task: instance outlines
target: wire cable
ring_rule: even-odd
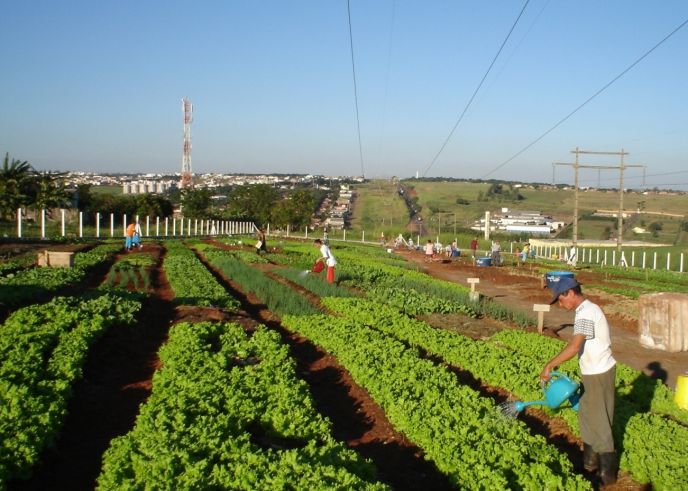
[[[688,23],[688,18],[682,23],[624,70],[567,115],[546,131],[530,143],[524,147],[512,156],[497,166],[483,177],[484,179],[503,167],[536,144],[555,129],[562,124],[609,87],[634,67]]]
[[[378,147],[378,160],[380,163],[380,167],[384,156],[381,149],[386,130],[387,112],[387,106],[389,91],[389,84],[391,69],[391,65],[393,41],[395,20],[396,0],[392,0],[392,5],[388,47],[384,94],[382,108],[382,121]]]
[[[624,176],[624,180],[639,179],[649,177],[663,176],[688,173],[688,170],[683,170],[681,171],[677,171],[671,172],[650,174],[642,175],[638,175]],[[617,176],[612,178],[594,179],[582,179],[578,182],[589,182],[612,181],[618,181],[619,179]]]
[[[350,0],[347,0],[348,20],[350,43],[351,59],[353,79],[355,101],[356,117],[358,137],[359,151],[362,177],[365,177],[364,164],[362,150],[362,146],[360,124],[359,109],[357,92],[356,73],[355,67],[354,52],[351,17]]]
[[[481,80],[462,112],[454,126],[445,140],[441,147],[423,173],[423,177],[425,177],[427,173],[434,164],[439,156],[443,151],[453,135],[463,118],[491,70],[515,28],[518,22],[526,8],[530,0],[526,0],[519,14],[514,22],[487,70]]]

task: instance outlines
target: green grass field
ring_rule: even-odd
[[[90,188],[92,193],[97,194],[112,194],[117,195],[122,194],[122,186],[110,185],[103,185],[99,186],[93,186]]]
[[[367,238],[379,237],[384,231],[385,237],[390,238],[405,230],[409,220],[409,212],[404,201],[398,194],[396,184],[388,180],[376,180],[355,186],[356,195],[351,222],[351,228],[355,231],[365,230]]]
[[[458,226],[470,227],[476,219],[483,217],[486,210],[496,214],[504,207],[520,210],[541,211],[567,222],[573,220],[574,190],[544,189],[519,189],[524,199],[517,201],[512,199],[479,201],[480,195],[484,195],[490,184],[461,182],[424,182],[411,179],[403,182],[414,188],[426,223],[432,223],[434,230],[438,228],[437,223],[439,217],[447,225],[452,223],[455,215]],[[670,244],[688,244],[688,233],[681,231],[681,225],[684,219],[654,214],[660,213],[686,214],[688,210],[688,195],[646,194],[627,191],[624,195],[624,209],[628,211],[640,208],[642,212],[639,216],[628,219],[635,226],[647,227],[657,221],[661,226],[655,237],[651,234],[634,234],[628,222],[624,235],[624,240],[640,240]],[[607,220],[592,219],[588,220],[583,217],[599,209],[616,210],[619,205],[619,193],[614,191],[581,191],[579,193],[579,234],[585,239],[603,239],[608,233],[605,228],[610,227],[612,236],[615,234],[615,218],[611,217]],[[469,204],[457,204],[458,199],[466,200]]]

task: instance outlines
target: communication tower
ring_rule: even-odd
[[[180,188],[185,189],[183,188],[191,187],[192,183],[191,152],[191,135],[190,126],[193,118],[192,113],[193,109],[192,104],[185,96],[182,100],[182,109],[184,117],[183,150],[182,166]]]

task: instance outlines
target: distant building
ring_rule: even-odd
[[[548,235],[555,232],[563,226],[564,222],[554,220],[550,215],[546,215],[539,211],[519,211],[502,208],[500,213],[495,213],[490,221],[490,231],[496,231],[501,230],[513,233],[525,233],[537,235]],[[481,218],[475,222],[471,229],[478,231],[485,231],[485,219]]]

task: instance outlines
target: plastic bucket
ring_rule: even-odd
[[[553,271],[545,274],[546,286],[551,289],[562,279],[560,278],[568,277],[574,279],[574,273],[566,271]]]
[[[491,266],[492,262],[492,258],[490,257],[478,257],[476,260],[476,265],[480,267],[482,267]]]
[[[675,401],[679,407],[684,409],[688,409],[688,375],[679,375],[677,378],[676,390],[675,397]]]

